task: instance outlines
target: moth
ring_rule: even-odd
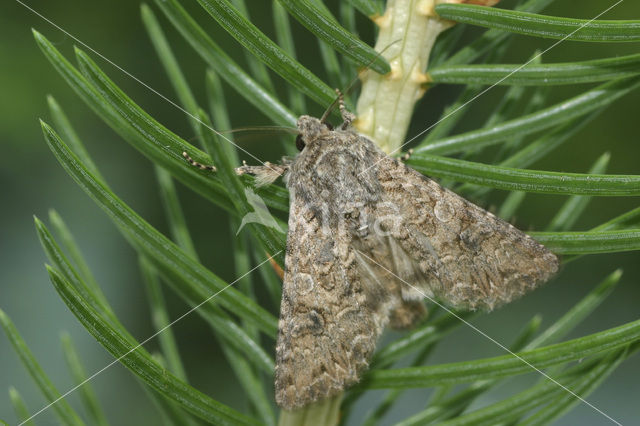
[[[372,141],[349,128],[353,117],[340,102],[344,123],[336,130],[322,120],[305,115],[298,119],[297,156],[278,165],[267,162],[264,166],[241,166],[236,172],[254,174],[260,184],[270,183],[282,175],[291,194],[284,277],[276,354],[275,382],[276,402],[286,410],[297,409],[315,401],[336,395],[357,382],[367,367],[383,327],[409,328],[426,314],[424,297],[435,299],[455,308],[489,310],[516,299],[550,278],[558,269],[558,258],[543,246],[508,223],[457,195],[383,152]]]

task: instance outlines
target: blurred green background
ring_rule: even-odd
[[[153,225],[167,233],[151,164],[104,125],[75,95],[43,57],[33,41],[30,28],[37,28],[71,59],[74,41],[13,0],[0,4],[0,188],[0,307],[11,317],[48,374],[62,392],[72,387],[58,339],[61,331],[70,331],[89,373],[97,371],[113,360],[111,356],[81,327],[53,290],[43,266],[45,259],[33,227],[33,214],[46,221],[49,209],[55,208],[69,225],[116,313],[139,341],[153,333],[135,255],[105,215],[65,174],[45,145],[37,118],[48,120],[46,94],[52,94],[63,107],[115,192]],[[551,323],[617,267],[624,268],[624,277],[613,295],[569,337],[577,337],[635,320],[640,312],[640,253],[589,256],[567,265],[558,279],[522,300],[476,320],[476,325],[500,342],[508,342],[534,313],[542,313],[545,325]],[[140,21],[139,3],[130,1],[91,2],[77,1],[52,2],[31,0],[25,3],[169,98],[175,98]],[[635,92],[615,104],[552,155],[532,168],[583,173],[605,151],[612,153],[608,173],[640,174],[640,139],[638,135],[640,93]],[[243,410],[243,397],[208,330],[196,314],[174,326],[193,385],[223,402]],[[180,186],[181,199],[203,262],[224,279],[234,279],[228,246],[232,233],[223,213]],[[159,418],[138,384],[122,366],[115,365],[91,381],[113,424],[157,424]],[[588,400],[620,422],[630,424],[639,420],[640,360],[637,356],[624,363]],[[14,424],[16,419],[6,391],[11,384],[20,391],[34,413],[46,403],[21,365],[3,334],[0,338],[0,418]],[[102,68],[138,103],[171,130],[196,143],[184,114],[92,54]],[[499,347],[463,326],[444,341],[430,360],[434,363],[457,361],[501,354]],[[543,56],[544,62],[590,59],[639,52],[639,44],[587,44],[564,42]],[[516,220],[521,229],[537,229],[548,221],[565,197],[529,195]],[[587,229],[639,205],[637,199],[599,198],[593,199],[576,229]],[[414,117],[411,135],[433,123],[458,90],[454,87],[438,87],[427,93]],[[161,17],[182,67],[196,93],[202,94],[205,65]],[[611,0],[558,0],[544,13],[589,19],[615,2]],[[182,2],[226,50],[242,65],[244,53],[193,0]],[[227,103],[234,127],[271,123],[228,89]],[[302,63],[322,76],[314,38],[294,23],[298,46]],[[537,49],[544,50],[555,42],[518,36],[508,55],[511,62],[525,62]],[[465,117],[459,130],[472,129],[482,124],[482,110],[495,103],[505,90],[499,88],[485,95]],[[248,0],[252,20],[269,35],[273,35],[269,1]],[[579,406],[557,424],[605,424],[605,419],[584,404]],[[605,19],[640,19],[640,2],[625,0],[601,18]],[[278,143],[249,140],[243,146],[262,159],[276,161],[279,157]],[[414,390],[392,412],[399,419],[424,404],[428,390]],[[571,96],[584,87],[552,88],[550,103]],[[37,424],[55,424],[57,420],[50,409],[37,417]],[[506,384],[491,395],[498,398],[511,394],[517,384]],[[361,35],[371,43],[372,27],[363,20]],[[360,411],[383,394],[374,392],[357,407]],[[188,307],[170,298],[175,317]],[[73,393],[68,399],[75,405],[78,397]],[[311,112],[317,114],[322,108],[314,105]],[[495,195],[496,204],[505,195]],[[470,39],[478,32],[468,31]]]

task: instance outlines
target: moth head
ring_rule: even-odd
[[[303,150],[305,146],[311,144],[321,136],[328,133],[330,131],[334,128],[328,123],[323,123],[320,119],[304,115],[298,119],[297,125],[299,133],[296,139],[296,146],[299,151]]]

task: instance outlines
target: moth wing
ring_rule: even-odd
[[[357,382],[362,371],[366,369],[378,338],[388,320],[390,309],[401,302],[400,293],[392,294],[385,285],[384,275],[389,273],[369,264],[363,271],[363,261],[354,250],[348,235],[337,238],[330,233],[336,230],[323,230],[317,217],[303,206],[302,201],[294,197],[290,208],[288,240],[276,355],[275,383],[277,404],[286,409],[299,408],[311,402],[338,394],[348,386]],[[370,273],[372,281],[362,277]]]
[[[388,230],[387,244],[391,253],[392,270],[404,281],[403,295],[408,298],[434,297],[455,308],[489,310],[516,299],[549,279],[558,269],[558,258],[542,245],[508,223],[450,191],[412,169],[386,156],[380,165],[379,177],[383,190],[385,203],[377,215],[388,215],[390,220],[382,222],[382,227]]]

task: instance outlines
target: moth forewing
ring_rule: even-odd
[[[409,327],[425,315],[424,298],[433,298],[456,308],[488,310],[517,298],[546,280],[557,271],[558,261],[555,255],[516,228],[383,153],[372,141],[344,127],[333,130],[316,118],[302,116],[298,121],[301,152],[282,168],[290,194],[289,227],[282,300],[276,355],[276,402],[285,409],[295,409],[317,400],[335,395],[358,381],[374,350],[377,339],[385,326]],[[245,165],[238,172],[256,173],[256,169]]]
[[[407,284],[432,293],[438,299],[446,304],[457,308],[490,310],[515,299],[548,279],[558,270],[558,258],[543,246],[510,224],[450,191],[405,165],[385,156],[379,163],[379,177],[383,190],[384,198],[395,204],[402,213],[398,230],[390,237],[401,247],[400,256],[411,258],[419,272],[417,276],[403,277],[401,269],[396,268],[399,275]]]

